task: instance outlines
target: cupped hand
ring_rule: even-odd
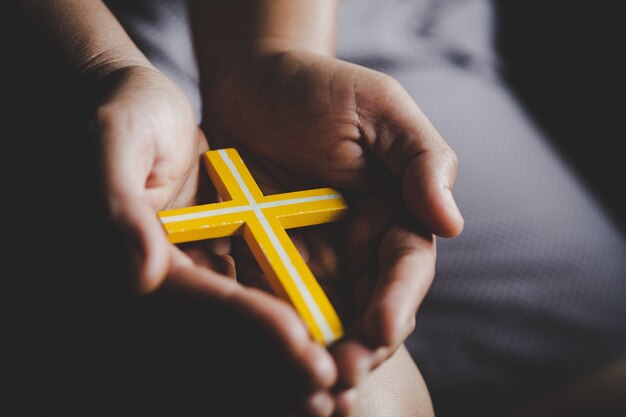
[[[366,194],[345,191],[344,196],[348,201],[349,211],[346,219],[340,222],[287,230],[291,238],[338,313],[344,325],[345,337],[329,347],[338,369],[338,382],[333,388],[336,416],[347,416],[351,409],[354,389],[376,368],[396,350],[413,330],[415,323],[415,314],[433,279],[435,259],[435,241],[432,235],[411,216],[404,206],[398,184],[390,189]],[[265,195],[313,187],[310,182],[304,181],[253,153],[241,151],[242,158]],[[272,292],[267,280],[243,239],[237,236],[233,241],[231,254],[236,261],[238,278],[244,286]],[[284,186],[285,181],[291,183],[289,187]]]
[[[160,210],[214,201],[214,193],[201,163],[204,152],[208,149],[207,139],[197,125],[193,111],[186,97],[178,87],[154,68],[138,66],[116,70],[100,81],[100,90],[105,92],[98,102],[91,123],[91,131],[97,146],[103,190],[111,223],[125,238],[130,253],[129,284],[140,293],[152,293],[157,290],[183,297],[192,302],[209,305],[226,318],[245,322],[264,337],[273,350],[284,357],[283,366],[288,370],[287,375],[298,377],[301,387],[293,407],[301,407],[313,416],[326,415],[333,405],[327,390],[336,382],[336,368],[329,353],[309,338],[304,326],[295,313],[287,304],[264,292],[242,286],[233,279],[235,272],[227,240],[205,241],[176,247],[168,242],[156,212]],[[215,358],[211,360],[237,362],[240,358]],[[256,353],[258,359],[262,361],[262,353]]]
[[[213,135],[212,142],[221,147],[220,138],[227,144],[245,148],[306,180],[353,191],[370,192],[387,188],[393,178],[401,183],[405,206],[430,231],[438,236],[451,237],[461,233],[463,220],[452,195],[457,166],[457,157],[414,101],[398,82],[388,75],[357,65],[313,53],[292,51],[260,54],[238,69],[230,71],[218,82],[211,84],[212,91],[205,91],[204,124]]]
[[[212,85],[214,90],[205,92],[204,126],[216,147],[237,147],[265,193],[290,191],[319,186],[333,186],[345,193],[351,209],[344,223],[290,232],[315,275],[348,325],[348,336],[332,348],[340,375],[340,386],[354,387],[365,374],[377,366],[397,348],[413,329],[415,314],[434,276],[435,254],[435,236],[453,237],[462,231],[463,219],[451,195],[457,167],[457,157],[401,85],[387,75],[353,64],[308,52],[283,51],[259,54]],[[246,250],[235,249],[240,276],[253,277],[255,268]],[[250,265],[250,270],[242,275],[243,265]]]
[[[199,186],[199,155],[207,148],[206,139],[198,128],[191,107],[182,91],[157,70],[149,67],[136,66],[118,69],[100,81],[99,90],[104,92],[98,102],[89,126],[96,142],[104,195],[110,220],[125,236],[132,254],[131,258],[132,270],[129,276],[130,284],[140,293],[150,293],[163,282],[168,271],[171,250],[158,219],[154,214],[165,207],[189,204],[197,199]]]

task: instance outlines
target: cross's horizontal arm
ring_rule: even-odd
[[[320,224],[338,220],[346,214],[348,207],[340,194],[334,190],[327,188],[264,196],[235,149],[223,149],[216,151],[209,151],[206,155],[206,168],[220,196],[227,201],[164,211],[158,213],[170,241],[176,243],[242,234],[277,295],[290,301],[307,326],[313,338],[327,345],[342,336],[343,332],[340,321],[333,307],[284,229]]]

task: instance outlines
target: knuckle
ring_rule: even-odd
[[[446,156],[449,160],[451,165],[457,166],[459,161],[457,153],[449,146],[446,146],[444,150]]]
[[[407,336],[413,333],[416,327],[416,319],[414,315],[413,314],[407,323],[406,330],[407,333],[406,334]]]
[[[403,92],[404,90],[399,81],[393,77],[389,75],[384,73],[380,73],[378,77],[378,87],[391,94],[397,94]]]
[[[454,150],[448,145],[444,144],[442,147],[437,150],[437,152],[439,155],[439,159],[444,166],[448,168],[452,172],[456,172],[458,168],[459,160],[458,156]]]

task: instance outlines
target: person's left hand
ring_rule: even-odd
[[[307,52],[279,52],[260,54],[213,86],[205,95],[204,125],[213,147],[236,147],[265,193],[299,190],[321,185],[337,187],[349,199],[350,213],[346,222],[290,232],[303,256],[347,325],[349,335],[332,348],[340,374],[340,382],[346,387],[354,387],[365,374],[376,367],[404,341],[414,328],[415,314],[433,279],[435,260],[435,240],[433,234],[450,237],[461,232],[463,221],[451,194],[456,171],[456,156],[406,92],[395,80],[383,74],[353,64]],[[238,276],[252,276],[253,272],[242,273],[240,265]]]
[[[215,201],[214,191],[201,166],[202,156],[209,148],[207,141],[197,124],[191,106],[182,90],[152,66],[128,66],[110,72],[95,85],[94,91],[104,93],[94,104],[90,121],[107,224],[117,237],[109,249],[119,251],[124,260],[119,274],[125,287],[165,303],[166,316],[150,314],[149,322],[156,320],[159,333],[168,336],[137,354],[137,362],[150,363],[149,370],[161,370],[154,378],[142,376],[135,388],[139,392],[150,391],[153,383],[172,397],[182,394],[191,402],[196,398],[206,402],[206,392],[199,396],[190,395],[188,382],[195,387],[212,388],[213,399],[203,407],[229,396],[231,391],[225,379],[243,368],[246,381],[236,381],[239,397],[264,399],[255,403],[255,411],[264,415],[278,407],[286,410],[303,408],[309,416],[325,416],[334,403],[329,391],[334,385],[337,373],[333,359],[327,350],[308,337],[305,326],[288,304],[266,293],[237,284],[228,239],[214,239],[175,245],[169,243],[156,212],[173,207],[184,207]],[[170,340],[192,338],[200,321],[211,338],[197,338],[182,344],[187,352],[198,349],[198,344],[208,346],[200,355],[192,354],[186,363],[172,354],[183,350],[167,349]],[[274,376],[267,381],[262,372],[247,374],[256,363],[271,365]],[[211,374],[198,383],[191,378],[200,369],[210,369]],[[153,363],[156,352],[166,356],[160,365]],[[245,351],[253,340],[257,349]],[[262,387],[254,383],[262,378],[264,382]],[[275,397],[280,397],[281,401],[266,401]]]

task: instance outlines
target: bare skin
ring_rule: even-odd
[[[428,391],[421,375],[416,367],[408,365],[413,362],[406,348],[402,347],[381,366],[371,373],[358,389],[358,400],[355,404],[353,415],[363,417],[394,417],[400,415],[425,417],[434,416],[434,412]]]
[[[193,9],[197,53],[201,64],[204,105],[203,126],[212,143],[220,147],[236,146],[265,192],[272,193],[325,185],[337,187],[350,197],[351,212],[345,225],[297,231],[291,233],[303,255],[348,324],[348,337],[331,349],[337,365],[339,386],[349,387],[335,401],[343,406],[352,386],[358,386],[370,371],[388,366],[386,361],[413,329],[415,313],[432,281],[435,250],[433,233],[442,236],[454,236],[461,232],[463,221],[451,195],[456,169],[456,156],[411,98],[397,82],[386,75],[334,58],[336,1],[306,2],[296,7],[293,2],[239,1],[236,6],[225,2],[198,2]],[[239,274],[245,276],[248,285],[264,287],[260,272],[245,248],[234,247]],[[414,389],[400,392],[423,392],[421,378],[414,377],[397,383],[413,385]],[[399,354],[396,360],[419,375],[410,356]],[[383,401],[390,410],[403,402]],[[377,378],[367,383],[377,385]],[[356,395],[357,402],[365,397]],[[406,410],[400,414],[413,415]]]
[[[358,404],[372,396],[360,393],[395,387],[409,395],[381,397],[380,408],[406,410],[406,416],[432,413],[424,382],[401,344],[413,328],[415,314],[434,276],[435,235],[454,236],[462,230],[462,219],[451,195],[456,169],[456,157],[400,85],[386,76],[333,58],[335,2],[302,2],[302,8],[268,1],[242,2],[253,21],[249,37],[232,34],[209,39],[232,39],[234,55],[204,44],[199,51],[201,62],[213,55],[217,65],[203,73],[203,92],[207,111],[204,129],[199,128],[189,104],[181,90],[151,65],[100,1],[37,2],[24,0],[21,5],[34,27],[44,33],[46,40],[68,64],[67,70],[95,96],[91,131],[99,149],[103,187],[106,193],[110,219],[131,244],[132,260],[127,283],[137,292],[145,295],[160,289],[189,295],[190,301],[228,306],[228,310],[246,318],[271,339],[285,358],[284,366],[295,370],[303,387],[293,411],[305,416],[347,415],[372,409]],[[245,249],[223,240],[178,248],[168,243],[156,215],[159,210],[214,200],[214,196],[200,165],[201,156],[209,147],[238,146],[268,193],[321,183],[341,188],[351,200],[351,217],[344,223],[293,233],[296,242],[348,325],[348,337],[327,349],[313,341],[292,308],[263,289],[263,281]],[[242,110],[248,125],[227,112],[215,112],[211,104],[219,101]],[[228,9],[198,16],[228,23]],[[376,375],[394,375],[397,366],[410,372],[383,381]],[[412,392],[425,399],[416,406]],[[329,101],[336,105],[333,112],[326,111]],[[208,38],[199,32],[201,46]],[[228,71],[235,64],[243,71]]]

